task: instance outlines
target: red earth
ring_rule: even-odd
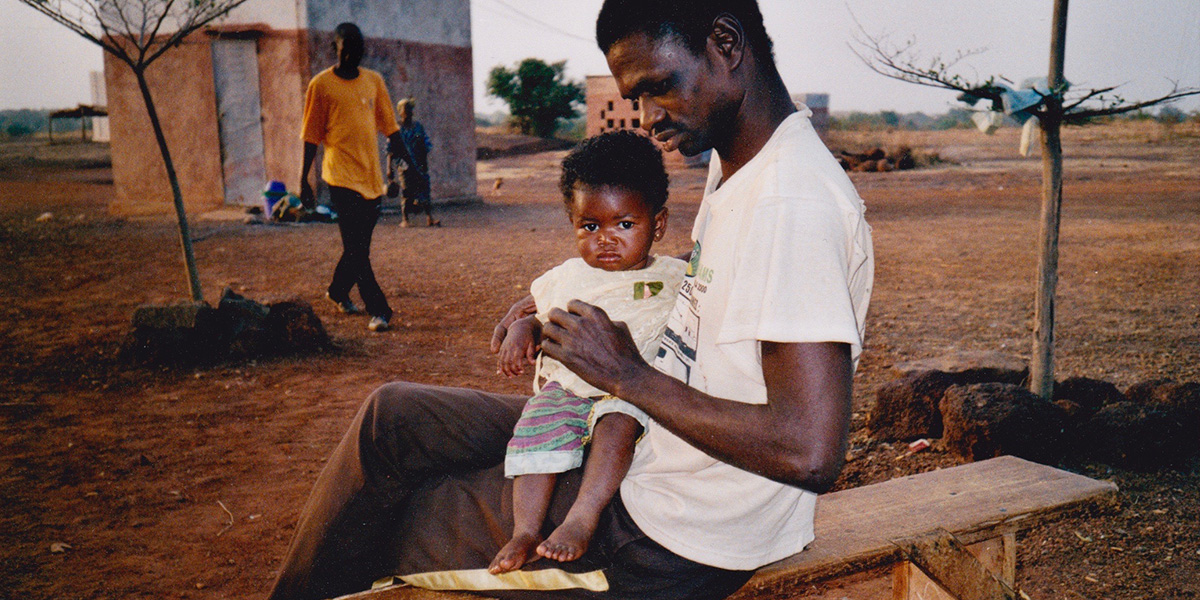
[[[373,265],[397,313],[394,331],[370,335],[364,318],[341,316],[322,296],[340,249],[335,225],[246,225],[231,211],[194,217],[197,257],[206,299],[214,303],[224,287],[260,301],[297,296],[311,302],[338,346],[328,354],[190,369],[129,368],[114,358],[136,305],[180,301],[189,296],[174,223],[170,218],[119,218],[105,210],[114,194],[104,146],[1,143],[0,148],[0,287],[5,301],[0,305],[0,493],[5,509],[0,516],[0,598],[248,598],[263,596],[287,545],[298,511],[317,473],[365,395],[382,382],[399,379],[522,393],[530,382],[499,377],[486,345],[494,322],[537,274],[573,255],[573,245],[555,186],[561,151],[490,159],[478,164],[480,204],[437,208],[444,227],[401,229],[397,215],[384,216],[375,237]],[[996,350],[1028,357],[1031,341],[1040,187],[1039,160],[1017,156],[1017,131],[1003,130],[991,138],[973,131],[833,133],[829,145],[850,150],[907,145],[946,161],[918,171],[851,174],[867,205],[877,253],[877,277],[865,349],[856,379],[852,448],[839,487],[852,487],[960,462],[939,447],[902,459],[904,447],[871,441],[862,428],[876,392],[894,363],[961,350]],[[1057,312],[1057,375],[1107,379],[1120,387],[1161,377],[1200,382],[1200,124],[1166,127],[1149,122],[1068,129]],[[1071,516],[1020,535],[1019,584],[1031,598],[1196,598],[1200,593],[1200,485],[1196,470],[1131,473],[1097,464],[1073,467],[1090,476],[1115,481],[1121,488],[1116,505]],[[683,252],[702,189],[703,171],[672,167],[671,225],[659,253]]]

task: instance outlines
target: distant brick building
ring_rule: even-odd
[[[409,95],[417,99],[416,118],[424,124],[435,145],[430,161],[434,201],[476,198],[475,148],[470,11],[470,0],[357,0],[258,0],[239,7],[210,27],[189,36],[181,46],[164,53],[146,72],[179,177],[185,203],[190,211],[205,211],[228,205],[261,204],[261,192],[267,180],[278,179],[297,192],[303,151],[300,130],[306,85],[313,75],[337,62],[331,48],[334,27],[343,20],[357,23],[364,33],[366,48],[363,66],[382,73],[393,101]],[[169,213],[171,191],[134,75],[127,66],[105,53],[105,75],[116,198],[112,211],[121,214]]]
[[[586,136],[591,137],[607,131],[622,129],[640,129],[640,108],[637,100],[626,100],[621,97],[614,78],[610,76],[587,76],[586,81]]]

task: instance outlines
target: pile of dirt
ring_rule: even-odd
[[[264,304],[245,298],[226,287],[217,306],[213,307],[206,302],[184,302],[165,305],[142,305],[134,313],[131,329],[122,340],[117,359],[126,366],[160,365],[182,367],[217,364],[228,361],[245,361],[271,357],[308,354],[332,349],[331,341],[320,319],[306,300],[295,298],[275,301]]]
[[[880,147],[872,148],[863,152],[854,152],[843,150],[834,150],[833,153],[844,170],[855,172],[889,172],[899,170],[908,170],[935,165],[946,161],[936,152],[921,152],[904,145],[888,150]]]
[[[502,157],[526,155],[552,151],[569,149],[574,146],[576,142],[555,138],[543,138],[511,132],[504,128],[476,128],[477,145],[476,156],[478,160],[484,160]]]
[[[924,438],[939,438],[942,446],[965,460],[980,460],[1009,454],[1048,464],[1076,465],[1090,461],[1142,471],[1176,468],[1189,470],[1200,452],[1200,383],[1181,383],[1165,377],[1137,383],[1123,393],[1111,382],[1075,376],[1055,385],[1052,401],[1033,394],[1023,385],[1029,370],[1019,359],[1011,360],[998,353],[984,353],[977,356],[1001,357],[1000,362],[976,362],[962,367],[958,355],[907,364],[927,367],[909,372],[912,367],[895,369],[900,376],[880,386],[866,423],[875,440],[906,442]],[[948,371],[926,368],[930,365],[944,366]]]

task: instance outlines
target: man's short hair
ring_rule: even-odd
[[[334,32],[336,36],[340,38],[345,42],[357,43],[362,47],[364,39],[360,29],[355,23],[347,22],[343,22],[336,26]]]
[[[657,214],[665,204],[668,193],[669,179],[665,169],[662,154],[650,139],[631,130],[616,130],[586,139],[574,148],[563,161],[559,186],[568,210],[572,208],[576,186],[596,187],[611,186],[639,193],[644,199],[651,214]]]
[[[766,31],[757,0],[606,0],[601,8],[596,26],[596,36],[599,47],[605,55],[616,42],[636,33],[643,33],[656,40],[668,35],[676,35],[695,56],[703,53],[714,22],[722,14],[730,14],[741,23],[748,44],[758,60],[767,68],[774,68],[772,43]]]

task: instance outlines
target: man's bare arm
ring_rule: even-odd
[[[309,142],[305,142],[304,146],[302,168],[300,179],[300,199],[304,207],[311,207],[315,205],[315,198],[312,186],[309,182],[309,173],[314,162],[317,151],[317,145]]]
[[[641,358],[626,328],[612,323],[600,309],[574,300],[567,311],[553,310],[543,331],[543,351],[595,386],[636,405],[669,430],[711,456],[735,466],[787,484],[820,493],[833,485],[843,465],[849,426],[852,368],[848,343],[789,344],[762,342],[762,366],[769,402],[759,405],[731,401],[704,394],[652,368]]]

